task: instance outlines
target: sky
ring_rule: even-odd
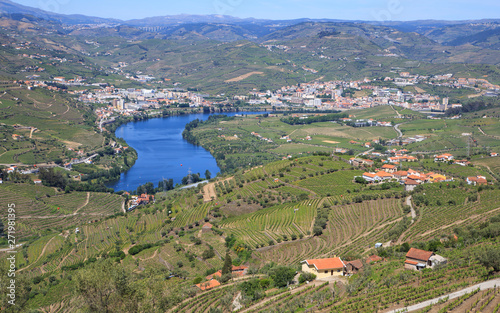
[[[21,4],[61,14],[78,14],[126,20],[146,17],[185,14],[219,14],[235,16],[240,18],[283,19],[308,18],[323,18],[353,20],[402,21],[427,19],[444,20],[460,20],[494,18],[500,18],[500,1],[496,0],[416,0],[346,0],[342,1],[334,0],[172,0],[25,0],[11,0]]]

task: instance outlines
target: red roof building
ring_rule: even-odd
[[[317,276],[317,278],[322,278],[330,276],[342,276],[345,270],[345,265],[343,261],[338,257],[333,258],[319,259],[311,259],[302,261],[302,271],[311,273]]]
[[[220,282],[214,279],[209,280],[209,281],[198,284],[195,285],[203,291],[204,290],[212,289],[213,288],[221,285]]]

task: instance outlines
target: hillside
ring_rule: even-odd
[[[500,138],[498,20],[383,22],[297,19],[278,21],[195,15],[162,16],[129,21],[57,14],[0,0],[0,200],[0,290],[0,312],[218,313],[241,312],[397,312],[408,308],[423,312],[498,312],[500,308],[500,159]],[[206,182],[189,169],[182,186],[171,181],[147,182],[143,171],[138,176],[143,185],[130,193],[105,187],[133,166],[139,152],[113,132],[124,123],[141,121],[197,113],[201,117],[186,124],[182,144],[208,150],[221,170],[215,177],[205,172]],[[180,136],[180,132],[157,127],[154,131],[163,136]],[[202,122],[202,113],[236,112],[234,116],[212,115]],[[160,141],[152,135],[150,150],[156,152]],[[170,158],[162,154],[157,160],[173,167]],[[145,128],[137,140],[150,135]]]
[[[350,155],[330,154],[336,147],[351,149],[357,154],[369,149],[348,141],[388,140],[398,136],[392,128],[378,127],[357,128],[325,122],[291,125],[280,120],[284,116],[214,118],[191,129],[192,134],[201,145],[223,154],[220,164],[234,170],[230,176],[222,176],[196,188],[156,193],[155,202],[124,213],[126,197],[113,194],[75,191],[63,193],[61,189],[5,181],[0,188],[0,194],[6,202],[16,204],[18,236],[23,243],[16,262],[22,283],[32,288],[31,298],[22,305],[27,309],[52,308],[56,311],[72,311],[78,306],[92,306],[80,284],[97,286],[98,281],[112,285],[119,272],[132,294],[125,297],[117,293],[104,306],[113,311],[129,312],[135,307],[152,312],[168,310],[182,311],[219,309],[221,313],[229,311],[235,298],[242,292],[241,305],[247,311],[266,311],[270,305],[295,310],[308,302],[315,311],[369,311],[362,308],[375,307],[381,310],[415,304],[492,278],[477,257],[485,246],[498,246],[497,235],[481,235],[497,223],[499,211],[497,173],[498,157],[488,157],[482,147],[488,145],[492,151],[498,151],[498,143],[490,136],[498,136],[498,118],[469,117],[463,120],[431,120],[401,112],[407,118],[402,121],[392,107],[351,112],[359,118],[370,116],[404,123],[400,127],[405,136],[425,135],[427,140],[404,146],[419,159],[415,162],[403,162],[400,169],[432,172],[451,177],[453,181],[426,183],[409,192],[400,183],[366,184],[357,182],[353,179],[374,168],[357,168],[348,162]],[[330,283],[316,280],[312,285],[293,285],[293,291],[288,291],[277,276],[279,271],[296,271],[301,260],[339,255],[345,260],[364,259],[375,254],[387,260],[367,267],[362,273]],[[436,251],[450,260],[447,266],[420,274],[402,270],[404,255],[410,246]],[[226,258],[231,258],[234,265],[246,265],[255,276],[248,276],[209,291],[200,292],[193,284],[208,282],[204,277],[222,268]],[[461,159],[466,152],[466,141],[459,135],[466,130],[473,133],[477,144],[472,147],[472,166],[433,162],[433,154],[449,152]],[[494,293],[485,291],[468,296],[484,311],[491,312],[497,303],[488,300]],[[487,186],[467,185],[466,176],[484,175],[492,184]],[[162,304],[149,302],[159,293],[168,301]],[[279,142],[283,134],[288,134],[292,142]],[[256,139],[256,133],[277,143]],[[137,288],[144,288],[140,299],[135,294]],[[446,285],[437,282],[452,279],[454,284]],[[374,167],[379,168],[383,163],[376,157]],[[220,150],[230,141],[232,150]],[[238,163],[239,158],[252,164],[244,166]],[[385,248],[373,249],[379,241]],[[411,297],[420,288],[427,291]],[[473,130],[480,126],[485,135]],[[325,298],[334,291],[335,298]],[[206,221],[213,226],[206,230]],[[238,139],[228,139],[236,134]]]

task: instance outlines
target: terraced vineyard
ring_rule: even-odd
[[[307,178],[303,180],[296,182],[296,185],[306,188],[324,196],[337,195],[342,195],[347,194],[347,190],[353,191],[352,190],[357,187],[353,182],[354,176],[361,176],[363,173],[363,171],[357,170],[352,170],[348,171],[340,171],[333,173],[317,177]]]
[[[500,213],[500,205],[498,201],[500,198],[500,190],[496,189],[487,189],[480,192],[467,192],[462,188],[448,188],[444,183],[425,186],[425,198],[428,202],[428,205],[423,205],[421,209],[421,217],[413,224],[405,235],[403,240],[425,240],[441,233],[451,233],[453,228],[459,226],[464,226],[477,224],[496,214]],[[477,201],[472,201],[468,198],[477,196]],[[472,189],[477,191],[477,188]]]
[[[262,245],[267,245],[268,241],[276,242],[286,236],[291,239],[292,235],[298,236],[310,233],[316,210],[320,203],[320,199],[315,199],[302,202],[295,205],[279,205],[268,209],[264,209],[252,214],[234,218],[223,221],[220,225],[221,229],[225,230],[235,235],[246,243],[254,247],[258,247]]]
[[[290,264],[296,263],[307,258],[345,254],[349,252],[362,252],[372,246],[383,238],[384,231],[403,216],[402,209],[401,200],[397,199],[380,199],[347,205],[330,206],[329,215],[329,221],[326,229],[320,237],[313,237],[295,242],[287,243],[282,244],[273,249],[260,249],[256,254],[261,260],[274,260],[279,263]],[[329,203],[332,204],[332,200],[328,199]]]

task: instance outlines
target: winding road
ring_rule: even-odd
[[[397,132],[399,136],[397,137],[401,138],[403,135],[403,134],[399,128],[400,125],[402,125],[402,123],[398,124],[397,123],[394,127],[395,131]]]

